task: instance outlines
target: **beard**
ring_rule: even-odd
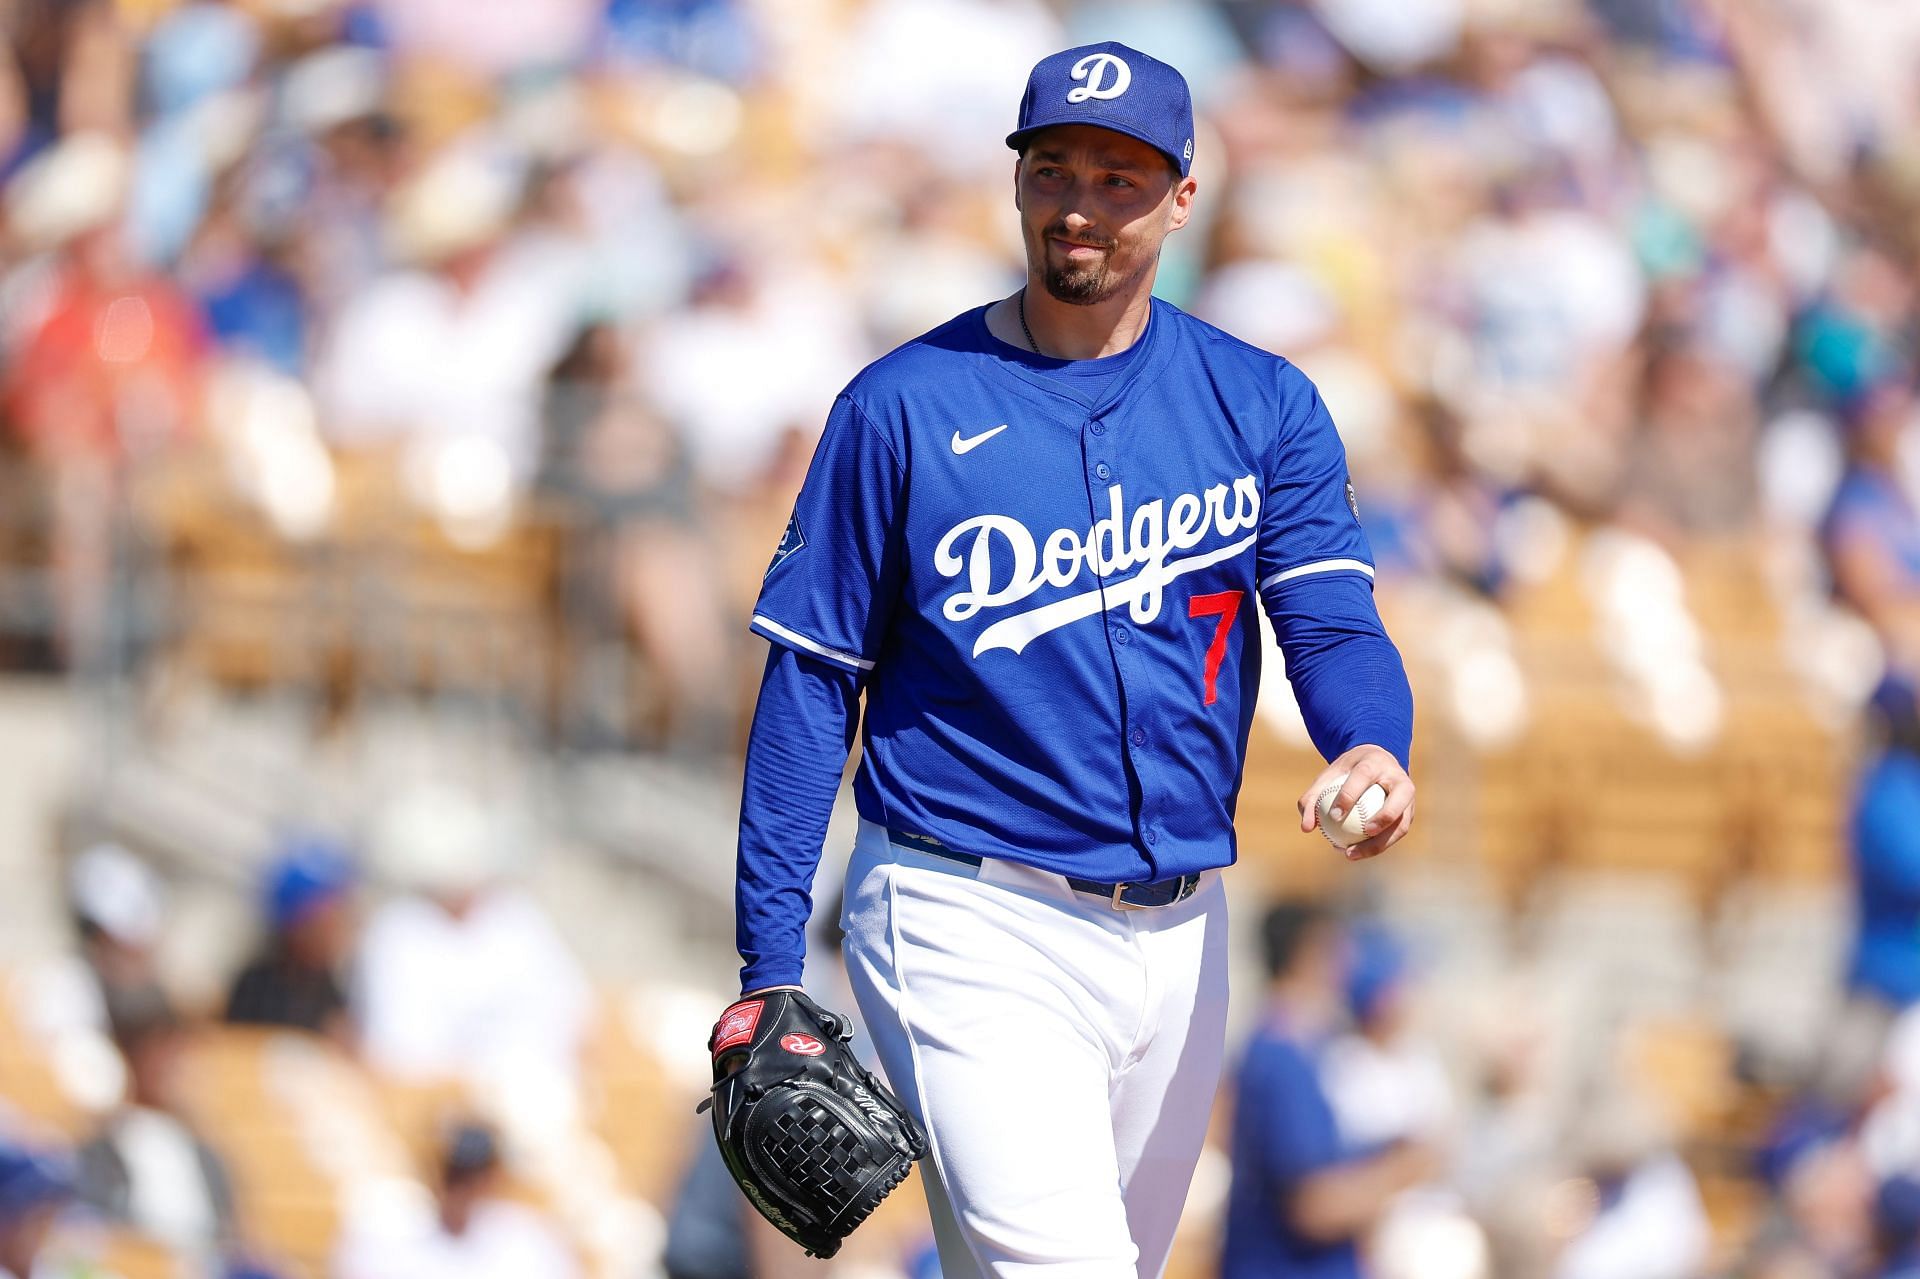
[[[1050,266],[1044,271],[1044,283],[1048,293],[1056,300],[1073,305],[1087,306],[1099,303],[1114,293],[1118,283],[1103,262],[1099,264]]]
[[[1111,269],[1112,256],[1116,245],[1114,241],[1100,241],[1093,244],[1104,251],[1102,256],[1095,262],[1068,262],[1058,265],[1047,262],[1043,270],[1043,281],[1049,295],[1060,302],[1080,306],[1095,305],[1110,297],[1126,283],[1126,279]],[[1069,234],[1064,227],[1050,227],[1043,233],[1042,245],[1048,245],[1052,236],[1065,236]]]

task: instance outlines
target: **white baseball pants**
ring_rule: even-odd
[[[1206,1130],[1222,1061],[1227,989],[1226,902],[1217,871],[1184,903],[1126,911],[1069,888],[1060,876],[990,859],[977,869],[894,844],[881,826],[862,821],[848,875],[842,921],[849,980],[890,1084],[929,1131],[931,1151],[921,1165],[945,1279],[1157,1279],[1164,1267]]]

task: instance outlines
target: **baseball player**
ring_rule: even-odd
[[[1028,273],[1019,293],[965,313],[866,367],[837,399],[750,623],[771,645],[747,754],[736,894],[744,997],[798,985],[812,876],[865,697],[856,836],[841,924],[853,991],[890,1082],[928,1137],[923,1171],[944,1274],[1110,1278],[1161,1273],[1202,1142],[1221,1064],[1226,1003],[1226,913],[1219,871],[1236,857],[1233,819],[1261,662],[1255,606],[1272,618],[1298,700],[1328,768],[1300,794],[1301,829],[1313,829],[1314,798],[1341,772],[1340,814],[1372,783],[1387,793],[1351,858],[1376,855],[1404,836],[1413,817],[1410,690],[1371,597],[1372,566],[1337,433],[1312,383],[1295,368],[1150,296],[1163,240],[1186,224],[1195,200],[1191,95],[1177,70],[1124,45],[1103,42],[1049,56],[1033,69],[1009,143]],[[752,1006],[716,1030],[716,1045],[746,1041]]]

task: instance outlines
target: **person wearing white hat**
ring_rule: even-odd
[[[460,790],[430,785],[405,792],[378,817],[370,843],[376,870],[405,890],[372,913],[359,950],[354,1004],[361,1012],[361,1048],[372,1065],[397,1077],[421,1080],[463,1079],[484,1093],[523,1097],[547,1088],[562,1106],[577,1082],[579,1057],[593,1003],[588,980],[544,909],[509,878],[509,842],[500,817]]]

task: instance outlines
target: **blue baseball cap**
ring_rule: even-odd
[[[1110,41],[1076,47],[1047,57],[1033,67],[1020,106],[1017,129],[1006,137],[1008,147],[1022,151],[1035,133],[1058,125],[1085,124],[1112,130],[1148,143],[1170,158],[1183,178],[1190,173],[1194,132],[1191,94],[1183,75],[1173,67],[1125,45]]]
[[[1382,999],[1402,985],[1406,971],[1406,954],[1400,943],[1380,925],[1361,922],[1350,929],[1351,946],[1345,976],[1346,995],[1352,1016],[1364,1021],[1378,1012]]]
[[[355,881],[355,868],[343,848],[324,837],[303,834],[288,837],[279,848],[266,876],[265,905],[273,928],[283,931],[296,925],[318,905],[348,892]]]

